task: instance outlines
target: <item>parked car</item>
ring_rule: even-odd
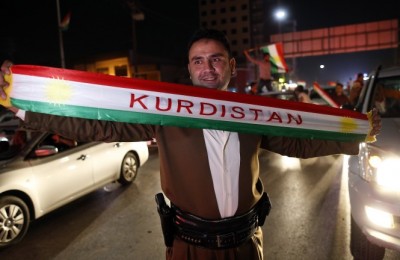
[[[79,143],[54,134],[21,130],[17,130],[11,141],[0,142],[0,248],[15,244],[22,240],[28,229],[30,222],[68,203],[112,182],[118,182],[124,185],[129,184],[136,178],[139,169],[148,159],[149,154],[147,142],[115,142],[107,143],[97,142]]]
[[[350,249],[355,259],[383,259],[386,248],[400,251],[400,139],[400,67],[393,67],[389,68],[379,68],[370,74],[368,82],[363,88],[355,108],[359,112],[366,113],[374,107],[378,109],[382,119],[382,131],[377,137],[377,141],[373,143],[361,143],[359,156],[345,156],[343,169],[348,173],[348,184],[351,209],[351,238]]]
[[[284,100],[290,100],[294,101],[295,100],[295,96],[293,91],[271,91],[269,92],[264,92],[257,95],[267,97],[269,97]]]

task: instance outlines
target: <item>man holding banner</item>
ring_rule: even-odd
[[[249,54],[249,50],[244,50],[244,53],[246,57],[249,61],[257,66],[259,78],[258,79],[258,93],[262,93],[262,89],[265,87],[268,91],[272,91],[273,90],[272,86],[271,71],[270,56],[268,52],[263,54],[263,58],[261,59],[257,59],[253,57]]]
[[[72,139],[83,141],[136,141],[156,138],[159,150],[161,189],[171,202],[170,206],[162,203],[163,196],[157,196],[165,243],[167,259],[263,259],[263,248],[262,226],[271,206],[259,176],[258,152],[260,148],[284,155],[303,158],[336,154],[357,154],[360,140],[356,138],[344,141],[310,138],[304,138],[302,134],[313,130],[298,129],[289,125],[295,121],[300,125],[304,123],[301,119],[311,113],[316,105],[295,103],[300,115],[282,119],[285,114],[291,112],[284,106],[292,103],[267,98],[227,92],[228,85],[236,69],[236,62],[231,53],[229,42],[222,32],[214,30],[200,30],[192,36],[188,46],[188,68],[194,87],[146,81],[137,81],[115,77],[98,75],[92,80],[98,83],[102,79],[108,84],[120,85],[124,91],[128,87],[126,82],[134,82],[130,89],[130,109],[137,105],[142,108],[142,113],[131,111],[128,118],[118,117],[126,111],[112,113],[99,107],[94,111],[102,116],[94,119],[77,111],[70,112],[67,108],[79,109],[73,106],[56,104],[53,115],[46,114],[51,108],[39,113],[13,108],[23,119],[26,128],[56,132]],[[16,65],[14,70],[9,61],[2,65],[1,76],[12,73],[11,105],[17,104],[22,108],[36,110],[31,106],[24,106],[24,98],[30,100],[29,93],[17,90],[18,78],[27,74],[38,82],[49,80],[43,71],[28,72]],[[53,77],[64,78],[64,88],[69,83],[67,78],[79,78],[87,83],[94,76],[90,73],[69,71],[49,69]],[[380,132],[380,119],[375,110],[366,122],[372,124],[368,134],[374,136]],[[328,116],[324,114],[320,117],[333,119],[343,111],[339,109],[325,107]],[[344,119],[354,122],[365,117],[349,110],[346,115],[355,117]],[[1,96],[6,97],[5,91],[8,83],[0,76]],[[176,105],[178,109],[173,121],[165,112]],[[266,121],[284,123],[285,127],[262,126]],[[148,115],[148,110],[154,105],[161,113]],[[116,94],[121,89],[101,86],[112,90],[108,96]],[[248,124],[239,120],[246,119],[250,110],[252,122]],[[88,101],[77,101],[80,107],[88,107]],[[211,114],[218,116],[218,120],[210,119]],[[58,112],[63,107],[66,117]],[[137,115],[137,124],[130,120]],[[150,103],[152,94],[156,104]],[[89,94],[81,94],[84,100]],[[41,101],[40,106],[49,106]],[[258,121],[266,115],[268,119]],[[347,132],[342,138],[349,138]],[[123,103],[122,99],[113,102]],[[103,106],[104,100],[97,105]],[[329,132],[334,135],[341,133]],[[311,128],[315,128],[314,121]]]

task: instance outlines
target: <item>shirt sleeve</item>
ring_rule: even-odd
[[[25,110],[19,109],[15,115],[19,118],[24,121],[25,120],[25,116],[26,112]]]
[[[359,152],[359,142],[344,142],[325,140],[300,138],[296,138],[272,136],[264,136],[262,139],[261,148],[286,156],[292,157],[303,158],[309,158],[329,155],[342,154],[357,155]]]
[[[59,134],[67,138],[83,142],[91,141],[114,142],[122,142],[145,141],[151,140],[155,135],[155,127],[151,125],[99,120],[94,120],[81,118],[58,116],[27,111],[26,110],[25,119],[22,126],[25,128],[40,131],[45,131]]]

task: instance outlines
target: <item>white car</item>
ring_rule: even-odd
[[[143,165],[148,159],[149,154],[147,142],[119,142],[105,143],[99,142],[79,143],[53,134],[18,130],[11,142],[5,141],[0,142],[0,248],[14,244],[22,240],[28,229],[30,222],[68,203],[112,182],[118,181],[122,184],[130,184],[137,176],[139,167]]]
[[[377,108],[382,118],[382,131],[377,137],[377,141],[373,143],[361,143],[359,156],[345,157],[343,170],[348,171],[349,196],[351,207],[351,241],[350,248],[354,259],[383,259],[385,252],[385,248],[400,251],[400,66],[391,68],[379,69],[372,73],[362,91],[355,110],[365,113],[373,108]]]

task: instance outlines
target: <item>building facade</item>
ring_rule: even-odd
[[[243,92],[243,88],[247,85],[248,81],[255,80],[256,76],[256,69],[252,64],[248,64],[243,54],[244,50],[265,44],[268,38],[264,33],[266,11],[265,10],[264,1],[260,0],[199,0],[199,20],[201,28],[216,29],[223,31],[227,36],[230,41],[233,55],[236,59],[238,64],[237,76],[232,83],[233,83],[239,92]]]

